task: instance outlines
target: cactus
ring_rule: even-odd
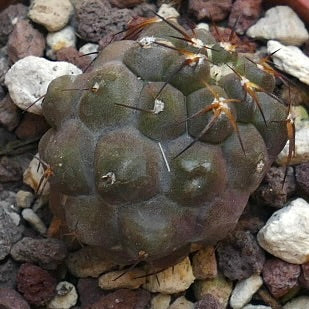
[[[257,188],[271,164],[286,143],[287,137],[286,123],[288,110],[273,93],[275,85],[275,75],[271,71],[238,54],[234,46],[228,42],[216,42],[210,33],[203,29],[195,29],[194,33],[185,30],[174,20],[157,16],[129,28],[125,40],[113,42],[102,51],[87,72],[77,76],[61,76],[51,83],[42,105],[44,115],[52,128],[43,136],[39,146],[40,157],[53,171],[50,181],[53,194],[58,197],[51,201],[52,209],[82,244],[101,247],[107,256],[120,264],[133,264],[143,261],[163,267],[174,263],[188,253],[192,244],[214,244],[228,234],[235,226],[252,192]]]

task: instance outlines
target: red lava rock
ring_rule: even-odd
[[[194,309],[224,309],[224,307],[219,301],[217,298],[210,294],[206,294],[201,300],[194,304]]]
[[[295,168],[295,171],[296,183],[298,190],[303,194],[309,197],[309,163],[304,163],[299,165],[298,164]]]
[[[263,268],[262,274],[264,282],[271,293],[275,298],[279,298],[287,294],[290,290],[298,285],[298,278],[300,275],[300,266],[295,264],[288,263],[284,261],[277,258],[273,258],[266,261]]]
[[[88,306],[87,309],[108,309],[112,308],[123,309],[147,309],[151,298],[150,293],[144,290],[134,290],[120,289],[105,296],[101,297],[101,299],[92,305]]]
[[[13,30],[15,24],[18,20],[23,19],[26,17],[28,9],[25,5],[21,4],[17,4],[15,5],[11,5],[0,13],[0,46],[2,46],[6,44],[9,35]]]
[[[98,285],[97,279],[93,278],[80,278],[78,282],[77,286],[79,297],[80,302],[82,307],[84,308],[97,302],[100,298],[106,294]]]
[[[308,290],[309,290],[309,263],[306,263],[301,265],[301,274],[299,278],[299,281],[300,285]]]
[[[142,0],[109,0],[110,3],[115,6],[119,8],[130,8],[142,3],[144,1]]]
[[[235,232],[219,243],[217,247],[217,253],[219,265],[219,269],[222,271],[225,276],[231,280],[240,280],[245,279],[256,273],[260,273],[263,268],[263,265],[265,261],[265,257],[264,252],[259,246],[254,236],[250,232],[246,231],[235,231]]]
[[[8,288],[0,288],[0,308],[3,309],[30,309],[30,307],[23,297],[17,292],[15,290]]]
[[[216,22],[219,21],[223,20],[227,17],[231,10],[232,6],[232,0],[220,0],[222,1],[214,0],[189,0],[188,11],[191,14],[199,21],[203,19],[208,19]]]
[[[38,306],[42,306],[46,304],[55,296],[56,290],[56,279],[49,274],[48,272],[37,266],[32,264],[27,263],[21,265],[17,277],[17,287],[18,291],[22,293],[25,299],[31,304]]]
[[[232,28],[239,17],[239,19],[235,29],[237,33],[242,34],[244,34],[247,29],[257,21],[261,14],[262,10],[262,0],[236,0],[233,4],[231,12],[229,18],[228,25]]]
[[[43,56],[45,47],[45,39],[43,35],[31,25],[29,21],[25,20],[18,21],[13,30],[9,36],[8,42],[7,47],[8,45],[8,55],[11,62],[14,63],[20,59],[31,55],[40,57]]]
[[[20,112],[16,105],[13,102],[8,94],[0,101],[0,124],[8,130],[11,131],[15,129],[19,123],[20,119]]]
[[[31,113],[26,113],[20,123],[15,132],[16,136],[21,139],[30,139],[38,137],[40,137],[49,129],[49,125],[47,123],[44,117]]]
[[[266,175],[262,183],[256,191],[255,190],[254,197],[257,202],[266,205],[276,208],[282,208],[286,203],[289,197],[295,192],[296,188],[294,173],[293,167],[288,167],[288,173],[283,187],[283,181],[285,173],[285,167],[271,167],[271,168]]]
[[[240,38],[235,32],[234,34],[230,43],[231,43],[237,46],[237,51],[240,52],[246,52],[253,53],[256,51],[257,45],[256,43],[251,41],[246,37]],[[230,35],[233,29],[221,27],[216,26],[216,30],[215,27],[210,27],[210,31],[217,41],[222,42],[229,42]]]
[[[91,58],[78,51],[78,50],[73,47],[68,47],[60,49],[56,53],[56,57],[58,61],[64,61],[69,62],[75,65],[84,71],[89,65],[91,62]]]
[[[98,42],[101,38],[110,33],[114,34],[120,31],[122,31],[127,24],[133,16],[133,11],[128,9],[121,9],[111,8],[110,3],[106,0],[85,0],[77,7],[76,11],[77,31],[81,37],[88,41],[94,42]]]

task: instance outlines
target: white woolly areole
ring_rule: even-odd
[[[158,114],[164,110],[165,105],[163,101],[158,99],[155,99],[153,111],[154,114]]]
[[[157,38],[153,36],[148,36],[150,37],[145,37],[141,38],[138,42],[143,48],[147,48],[151,47],[151,45],[155,42]]]
[[[215,80],[218,83],[221,79],[223,77],[233,72],[226,64],[222,64],[220,65],[214,65],[210,66],[210,74],[211,78]],[[230,62],[229,64],[231,65]]]

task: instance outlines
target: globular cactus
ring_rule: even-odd
[[[275,86],[274,73],[264,65],[254,63],[245,57],[238,55],[233,45],[228,42],[216,42],[210,33],[203,29],[195,29],[194,34],[184,30],[174,19],[164,20],[158,16],[129,28],[126,38],[136,36],[137,40],[124,40],[111,43],[100,54],[88,72],[77,76],[62,76],[51,82],[43,103],[43,113],[52,128],[43,137],[39,146],[40,157],[53,169],[53,175],[50,179],[52,191],[62,198],[51,203],[55,213],[83,244],[101,247],[108,257],[121,264],[132,264],[143,261],[163,266],[171,265],[189,252],[191,244],[215,244],[234,228],[251,194],[258,186],[270,165],[286,143],[287,137],[286,122],[288,109],[272,94]]]

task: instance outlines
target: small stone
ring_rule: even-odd
[[[309,85],[309,59],[298,47],[292,46],[285,46],[276,41],[271,40],[267,42],[267,50],[270,55],[277,50],[279,51],[271,55],[275,65],[278,69],[283,71],[297,78],[305,84]]]
[[[297,264],[303,264],[308,262],[309,250],[309,240],[308,236],[309,232],[309,205],[305,200],[298,198],[291,202],[285,207],[275,212],[270,218],[262,229],[258,233],[257,238],[260,246],[273,255],[287,262]]]
[[[25,18],[27,14],[28,9],[25,5],[21,4],[17,4],[15,5],[11,5],[5,9],[1,12],[0,13],[0,46],[2,46],[6,44],[10,33],[12,32],[15,24],[20,20]]]
[[[39,188],[39,184],[42,177],[44,177],[44,169],[41,163],[40,164],[39,156],[40,155],[36,154],[25,171],[24,170],[23,178],[23,182],[31,187],[36,193],[38,189],[40,189],[40,192],[39,192],[41,196],[45,196],[49,194],[50,187],[48,181],[46,183],[43,188],[42,186]]]
[[[22,237],[22,228],[15,225],[13,221],[4,209],[3,207],[0,207],[0,245],[1,243],[0,250],[0,262],[8,256],[12,246],[15,243]]]
[[[189,288],[189,286],[193,283],[195,279],[189,258],[187,257],[181,262],[172,267],[169,268],[155,275],[147,276],[146,278],[146,282],[143,286],[145,289],[153,293],[158,292],[165,294],[173,294],[178,293],[184,291]]]
[[[29,208],[31,205],[34,199],[34,195],[30,192],[29,191],[19,190],[16,195],[16,203],[17,207],[22,208]]]
[[[196,279],[200,279],[215,278],[217,275],[217,264],[214,247],[207,247],[207,248],[200,250],[193,256],[192,263],[193,273]]]
[[[246,306],[242,308],[245,309],[272,309],[271,307],[262,305],[254,305],[248,304],[250,305],[246,305]]]
[[[135,290],[121,289],[102,297],[99,301],[98,301],[89,307],[89,309],[117,308],[118,309],[147,309],[150,301],[150,293],[144,290]]]
[[[0,125],[6,128],[7,130],[12,131],[18,126],[20,119],[20,114],[18,109],[16,105],[14,104],[9,95],[6,95],[0,102]]]
[[[265,260],[265,256],[263,250],[259,246],[254,236],[250,232],[246,231],[236,231],[232,234],[231,234],[218,244],[217,249],[218,259],[219,263],[219,267],[225,276],[231,280],[240,280],[248,278],[252,275],[261,272]]]
[[[82,73],[81,70],[72,64],[64,62],[53,62],[39,57],[29,56],[20,60],[13,65],[7,73],[5,77],[5,83],[9,90],[10,95],[14,103],[22,109],[30,108],[27,110],[37,114],[41,114],[41,104],[42,100],[40,100],[29,108],[30,105],[40,98],[42,98],[46,94],[49,83],[57,77],[64,75],[73,75]]]
[[[4,82],[5,76],[8,71],[10,66],[8,57],[7,52],[7,48],[6,46],[0,49],[0,85],[4,85]]]
[[[100,276],[98,282],[99,285],[102,289],[107,290],[119,289],[123,288],[130,289],[137,289],[143,284],[146,282],[146,273],[142,270],[137,268],[126,272],[126,270],[109,272]]]
[[[0,157],[0,182],[4,183],[9,182],[13,182],[20,181],[22,178],[23,171],[21,163],[20,163],[18,158],[14,157],[9,157],[4,156]]]
[[[230,306],[234,309],[239,309],[243,308],[246,304],[248,304],[252,297],[261,286],[262,286],[263,282],[262,277],[258,275],[254,275],[244,280],[238,282],[234,288],[230,300]]]
[[[56,282],[55,278],[51,276],[48,272],[37,266],[27,263],[21,265],[17,277],[17,287],[18,291],[22,293],[25,299],[31,304],[38,306],[42,306],[47,304],[54,296],[56,292]]]
[[[251,26],[257,21],[260,16],[262,12],[262,0],[236,0],[233,4],[229,17],[228,24],[232,29],[237,20],[235,31],[239,34],[243,35],[247,29]]]
[[[46,52],[48,57],[49,55],[49,58],[54,59],[55,57],[55,53],[63,48],[70,47],[75,47],[76,45],[76,37],[74,29],[72,26],[66,26],[66,27],[59,31],[55,32],[51,32],[47,34],[46,41],[48,46],[50,50]]]
[[[85,0],[77,7],[76,12],[77,30],[80,36],[84,39],[95,43],[108,34],[114,34],[124,29],[133,16],[133,11],[126,9],[121,9],[111,8],[110,3],[106,0]]]
[[[267,205],[276,208],[281,208],[287,203],[288,197],[292,196],[296,189],[295,177],[294,176],[294,171],[292,167],[288,167],[286,178],[283,187],[283,182],[285,175],[286,167],[280,167],[272,166],[265,176],[262,183],[259,187],[254,193],[254,197],[258,203]]]
[[[151,305],[150,309],[170,309],[169,307],[171,300],[171,296],[166,294],[156,294],[151,300]]]
[[[43,235],[44,234],[46,234],[47,229],[44,223],[40,218],[31,208],[27,208],[22,211],[22,217],[38,232]]]
[[[39,56],[37,57],[43,56],[45,47],[45,39],[43,35],[31,25],[29,21],[25,20],[18,21],[9,37],[8,44],[8,55],[11,62],[14,63],[19,60],[27,56]]]
[[[283,306],[283,309],[308,309],[309,307],[309,296],[300,296],[296,298],[294,298],[294,299]]]
[[[66,47],[68,48],[63,48],[56,52],[56,59],[59,61],[65,61],[73,64],[79,68],[83,71],[85,71],[89,66],[91,62],[91,58],[89,56],[85,56],[73,47]]]
[[[201,300],[195,303],[194,308],[195,309],[222,309],[227,308],[221,304],[218,300],[217,298],[210,294],[206,294]]]
[[[194,284],[193,289],[194,287],[194,293],[197,300],[201,300],[208,294],[209,294],[213,297],[218,300],[220,304],[226,308],[232,291],[232,282],[225,279],[223,275],[219,273],[217,277],[212,279],[201,280],[197,280]]]
[[[92,43],[88,43],[84,45],[79,49],[80,54],[86,55],[93,60],[97,57],[97,54],[96,54],[99,50],[99,45],[97,44]],[[87,55],[91,53],[95,53],[90,55]]]
[[[66,26],[73,11],[73,6],[69,0],[34,0],[31,5],[28,16],[33,22],[43,25],[48,31],[53,32],[60,30]]]
[[[159,9],[157,14],[158,14],[164,18],[178,18],[180,15],[177,10],[170,5],[168,4],[162,4]]]
[[[100,298],[106,294],[102,289],[98,287],[97,279],[91,278],[82,278],[78,280],[77,288],[79,296],[79,300],[82,308],[89,308],[86,306],[89,306],[93,304],[99,300]]]
[[[269,40],[277,40],[281,42],[286,45],[294,45],[299,46],[303,44],[309,37],[308,31],[306,29],[304,24],[298,16],[290,7],[286,6],[277,6],[270,9],[266,12],[265,17],[260,19],[257,23],[248,29],[247,34],[249,37],[256,38],[261,38]]]
[[[39,265],[45,269],[56,269],[59,264],[64,260],[67,254],[67,250],[65,244],[61,240],[49,238],[40,239],[36,239],[28,237],[24,237],[13,246],[11,250],[11,254],[14,260],[21,262],[29,262],[34,263]]]
[[[74,306],[77,302],[78,297],[75,286],[73,284],[66,281],[62,281],[57,284],[56,289],[56,294],[53,299],[52,299],[48,305],[48,309],[68,309]]]
[[[184,296],[180,296],[182,297],[178,297],[168,308],[169,309],[194,309],[194,304],[186,299]]]
[[[155,16],[153,12],[157,10],[157,8],[155,4],[154,3],[142,2],[142,3],[133,8],[134,15],[137,16],[145,17],[150,18],[148,17],[153,17]]]
[[[0,264],[0,291],[1,289],[2,288],[14,288],[16,285],[16,277],[19,266],[10,258],[8,258],[5,262]],[[1,307],[1,295],[0,297],[0,309]]]
[[[188,9],[189,13],[193,15],[199,21],[203,19],[207,19],[211,20],[215,22],[220,21],[226,18],[230,12],[230,11],[232,7],[232,0],[223,0],[219,1],[215,0],[189,0],[189,4]]]
[[[301,266],[301,276],[300,274],[299,281],[300,285],[308,290],[309,290],[309,263],[307,263],[302,265]]]
[[[9,288],[0,288],[0,308],[7,309],[30,309],[30,307],[23,297],[17,292],[13,289]]]
[[[109,0],[110,3],[115,6],[119,8],[130,8],[142,3],[144,1],[142,0]]]
[[[309,163],[304,163],[295,167],[295,174],[297,187],[300,192],[308,197],[309,197]]]
[[[66,260],[66,264],[71,274],[79,278],[92,277],[97,278],[101,274],[108,271],[112,270],[116,265],[111,261],[107,259],[105,255],[103,250],[99,247],[92,247],[88,246],[80,249],[80,250],[73,252],[69,254]]]
[[[288,263],[279,259],[274,258],[266,261],[264,265],[263,271],[262,273],[264,282],[271,293],[275,298],[280,298],[286,294],[292,289],[298,285],[298,278],[300,274],[300,266],[298,265]]]
[[[30,113],[26,113],[21,121],[15,131],[16,136],[20,139],[23,140],[34,139],[42,136],[50,127],[44,117],[34,114]]]

